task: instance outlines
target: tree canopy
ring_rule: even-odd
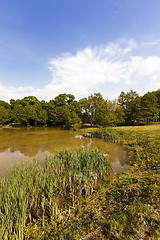
[[[0,125],[10,124],[20,126],[62,126],[65,128],[72,128],[75,126],[79,126],[87,123],[93,126],[109,126],[126,125],[149,124],[156,121],[156,122],[160,121],[160,88],[159,90],[147,93],[140,97],[137,92],[132,90],[126,93],[121,92],[117,100],[112,101],[110,100],[104,99],[101,93],[96,93],[92,94],[86,98],[83,98],[78,101],[76,100],[74,95],[70,94],[60,94],[53,99],[48,102],[44,100],[40,101],[34,96],[29,96],[22,99],[11,99],[10,103],[0,100]]]

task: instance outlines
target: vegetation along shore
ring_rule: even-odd
[[[0,196],[1,203],[0,216],[0,232],[4,239],[160,239],[160,166],[160,125],[152,125],[154,126],[126,127],[121,127],[109,129],[89,129],[83,130],[84,134],[88,132],[94,135],[95,133],[107,140],[106,136],[110,136],[110,138],[125,145],[129,149],[135,152],[135,158],[128,170],[115,176],[111,176],[108,161],[98,150],[89,149],[69,150],[60,151],[51,159],[46,159],[41,165],[37,160],[20,168],[15,168],[7,178],[1,179]]]
[[[8,176],[0,179],[0,236],[2,240],[44,239],[113,239],[117,240],[126,239],[144,239],[151,240],[160,239],[160,123],[160,90],[153,92],[149,92],[142,96],[133,91],[126,93],[122,92],[117,101],[105,100],[100,93],[96,93],[86,98],[76,101],[74,96],[70,94],[61,94],[48,102],[40,101],[35,97],[31,96],[18,100],[11,100],[9,104],[0,100],[0,117],[1,125],[18,126],[61,126],[65,128],[79,129],[83,135],[101,138],[105,140],[122,144],[129,150],[133,151],[135,155],[128,170],[114,175],[109,163],[109,156],[95,149],[80,148],[62,150],[42,161],[34,160],[27,164],[23,164],[14,167]],[[86,122],[91,128],[81,128]]]

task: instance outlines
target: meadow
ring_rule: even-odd
[[[3,239],[92,239],[113,239],[117,240],[126,239],[160,239],[160,136],[160,125],[152,125],[154,126],[103,128],[99,129],[89,128],[82,130],[83,134],[89,133],[94,136],[102,138],[106,141],[114,141],[122,144],[135,153],[135,158],[130,164],[130,168],[126,171],[111,176],[111,170],[106,157],[96,149],[92,149],[64,150],[59,152],[52,157],[47,159],[42,163],[35,161],[27,165],[16,167],[12,171],[8,177],[1,179],[0,186],[0,234]]]

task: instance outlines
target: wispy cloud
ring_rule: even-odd
[[[160,44],[160,39],[157,39],[157,40],[149,42],[144,42],[143,41],[142,46],[154,46]]]
[[[141,93],[154,90],[160,88],[160,57],[156,56],[148,56],[146,57],[135,55],[133,51],[139,48],[138,44],[132,39],[129,40],[121,40],[115,43],[108,43],[106,46],[102,45],[94,47],[89,46],[82,50],[78,50],[75,54],[67,53],[55,58],[52,58],[49,63],[49,71],[51,72],[52,78],[49,84],[43,87],[43,89],[30,87],[22,87],[16,88],[12,87],[8,88],[4,86],[0,85],[1,97],[6,100],[13,98],[21,98],[28,95],[33,95],[41,99],[49,100],[61,93],[73,93],[77,98],[81,98],[90,94],[91,92],[100,91],[99,86],[101,83],[103,86],[103,91],[109,97],[114,94],[107,91],[107,85],[113,86],[113,93],[115,85],[119,90],[119,92],[123,90],[124,86],[130,86],[130,89],[134,89]]]
[[[13,99],[20,99],[26,96],[31,95],[35,91],[34,88],[30,87],[31,86],[23,87],[21,86],[17,88],[15,87],[8,87],[4,85],[0,84],[0,96],[1,96],[0,100],[10,101],[8,100]]]

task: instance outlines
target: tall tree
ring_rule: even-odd
[[[12,109],[11,112],[12,121],[17,124],[19,125],[28,126],[46,125],[48,116],[47,115],[47,111],[44,109],[43,108],[41,103],[37,98],[33,96],[28,96],[30,97],[26,97],[21,100],[18,100],[14,101],[13,98],[10,102],[12,107],[10,108]]]
[[[126,124],[125,123],[125,117],[124,108],[121,106],[120,105],[118,101],[116,100],[115,99],[112,103],[112,105],[114,109],[114,117],[113,121],[115,126],[119,125],[118,126]]]
[[[3,125],[9,122],[10,120],[10,112],[8,108],[6,109],[4,106],[0,105],[0,124]]]
[[[10,104],[2,100],[0,100],[0,106],[2,106],[6,109],[10,109]]]
[[[114,108],[112,102],[110,101],[105,100],[100,93],[93,93],[95,94],[91,94],[88,98],[84,98],[79,101],[79,105],[81,110],[81,114],[83,121],[84,122],[88,122],[92,125],[96,125],[105,126],[113,125],[114,123],[113,118],[114,120]]]
[[[43,110],[44,108],[47,112],[48,119],[47,120],[47,124],[50,126],[54,126],[56,124],[57,118],[57,111],[56,109],[54,100],[50,100],[49,102],[43,102],[42,104]]]
[[[137,92],[132,90],[131,91],[126,93],[126,95],[123,91],[118,98],[118,101],[121,107],[123,107],[125,115],[125,122],[127,125],[131,125],[137,122],[141,119],[141,99]]]
[[[145,94],[142,98],[141,103],[142,109],[142,113],[144,120],[146,120],[148,125],[151,121],[157,121],[159,117],[159,116],[158,99],[155,94],[154,92],[149,92]]]
[[[80,122],[80,118],[78,116],[78,104],[75,98],[72,94],[67,94],[63,93],[65,94],[61,94],[56,97],[55,96],[54,102],[55,106],[55,110],[54,110],[56,114],[55,123],[57,125],[62,125],[66,128],[70,128],[74,125],[72,124],[78,123]]]
[[[83,123],[90,123],[91,121],[90,110],[90,106],[87,98],[82,98],[84,99],[80,99],[79,102],[79,116],[81,119]]]
[[[160,89],[154,92],[156,97],[157,97],[157,100],[159,112],[159,119],[158,119],[160,122]]]

